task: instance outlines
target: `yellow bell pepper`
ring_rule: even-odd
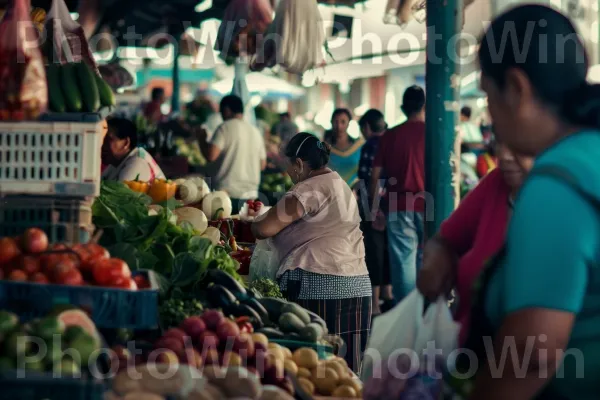
[[[124,182],[132,191],[142,193],[147,193],[148,191],[150,186],[147,182],[139,181],[139,174],[134,181],[124,181]]]
[[[177,184],[171,181],[167,180],[159,179],[155,179],[151,185],[147,194],[152,198],[154,203],[160,203],[168,200],[175,196],[177,189]]]

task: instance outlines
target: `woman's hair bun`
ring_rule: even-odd
[[[319,140],[317,143],[317,148],[322,151],[326,153],[329,156],[331,152],[331,147],[328,143]]]
[[[568,95],[565,99],[563,113],[564,117],[570,122],[576,124],[600,129],[600,84],[591,84],[586,82]]]

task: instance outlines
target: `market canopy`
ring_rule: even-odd
[[[304,95],[305,90],[286,81],[277,77],[267,75],[263,73],[249,73],[246,77],[246,82],[250,95],[258,95],[265,99],[279,99],[277,98],[293,99],[298,98]],[[233,78],[226,78],[211,85],[209,90],[214,94],[219,96],[223,96],[231,93],[233,85]]]

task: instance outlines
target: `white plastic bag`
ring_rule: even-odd
[[[372,329],[362,367],[361,379],[365,382],[372,377],[380,377],[385,375],[382,370],[387,366],[387,360],[396,354],[406,354],[411,349],[420,360],[424,354],[429,342],[434,342],[434,348],[442,351],[443,357],[447,357],[457,347],[457,339],[460,325],[454,321],[445,299],[440,297],[436,303],[431,303],[423,316],[424,298],[417,290],[414,290],[390,311],[374,319]]]
[[[276,250],[272,243],[271,239],[257,241],[257,244],[252,255],[249,270],[249,278],[250,282],[263,278],[266,278],[275,281],[277,273],[279,269],[279,258]]]
[[[300,74],[323,64],[324,60],[324,53],[325,33],[322,19],[316,0],[281,0],[277,6],[275,18],[258,44],[256,54],[251,65],[251,69],[257,71],[280,64],[288,72]]]

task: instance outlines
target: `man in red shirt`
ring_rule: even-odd
[[[389,254],[393,292],[396,299],[400,300],[415,288],[417,271],[422,262],[422,246],[424,238],[425,180],[425,96],[423,88],[415,85],[407,88],[403,96],[402,111],[407,115],[407,121],[387,131],[381,139],[373,164],[370,188],[374,199],[378,187],[385,183],[386,189],[388,250]],[[386,177],[385,182],[378,182],[384,173]]]

